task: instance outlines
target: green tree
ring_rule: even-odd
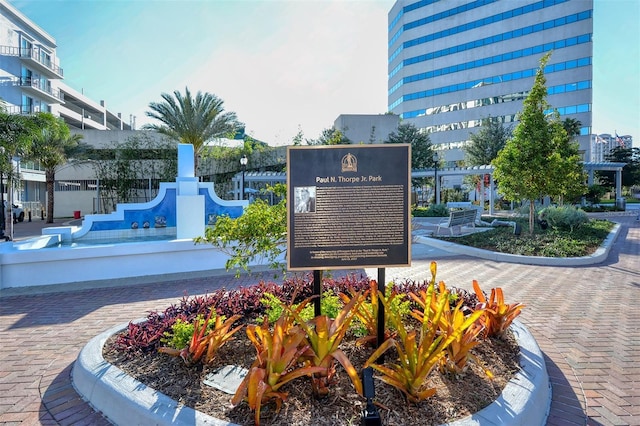
[[[194,164],[197,173],[199,155],[207,142],[219,137],[231,137],[242,126],[237,120],[235,113],[224,111],[223,101],[214,94],[198,92],[194,98],[187,87],[184,95],[178,91],[174,91],[173,95],[162,93],[163,102],[151,102],[148,107],[152,110],[146,112],[146,116],[158,120],[162,124],[147,124],[144,128],[157,131],[181,143],[188,143],[194,145]]]
[[[570,138],[573,139],[581,134],[580,133],[582,124],[579,120],[571,118],[566,118],[562,123],[563,127],[567,133]]]
[[[27,117],[18,115],[8,114],[3,110],[0,110],[0,182],[2,182],[6,176],[8,189],[4,188],[0,183],[0,191],[4,194],[5,191],[9,196],[11,195],[15,180],[12,158],[18,156],[23,158],[28,151],[31,144],[32,136],[34,129]],[[12,215],[6,216],[6,209],[2,205],[0,216],[2,220],[2,230],[6,230],[6,220]]]
[[[640,148],[627,148],[619,146],[620,147],[613,148],[605,157],[606,161],[622,163],[626,164],[622,171],[622,185],[628,187],[640,184]],[[615,186],[615,172],[602,171],[597,173],[602,184],[611,187]]]
[[[421,169],[434,167],[434,157],[435,151],[428,134],[421,132],[413,123],[402,123],[398,126],[397,131],[390,133],[385,143],[399,144],[403,143],[411,145],[411,165],[412,169]]]
[[[208,227],[204,237],[199,237],[194,240],[198,243],[209,243],[217,247],[230,256],[225,265],[227,270],[234,269],[238,275],[242,270],[249,271],[250,262],[257,259],[266,259],[271,268],[286,271],[285,265],[280,261],[280,256],[286,252],[286,234],[287,230],[286,213],[286,185],[279,184],[270,189],[282,200],[274,205],[269,205],[266,201],[258,199],[247,207],[242,215],[234,219],[227,216],[220,216],[212,227]]]
[[[320,136],[316,139],[307,140],[307,145],[338,145],[351,144],[352,142],[339,130],[333,127],[326,129],[322,130]]]
[[[512,136],[512,127],[505,127],[498,119],[489,117],[482,120],[482,124],[478,132],[470,134],[471,143],[467,145],[464,149],[466,156],[466,161],[469,166],[489,165],[497,156],[499,151],[503,149],[507,141]]]
[[[550,124],[554,137],[553,141],[554,143],[553,161],[556,166],[550,173],[551,180],[548,195],[557,198],[558,204],[563,204],[565,199],[572,199],[586,194],[588,190],[586,183],[587,177],[581,159],[579,148],[579,144],[575,139],[576,133],[576,129],[570,127],[571,134],[567,132],[567,121],[573,119],[568,119],[563,122],[553,119]],[[579,135],[580,122],[577,120],[577,131]]]
[[[400,143],[410,144],[411,148],[411,168],[416,169],[435,168],[435,162],[434,157],[435,151],[428,134],[421,132],[413,123],[402,123],[398,126],[397,131],[392,132],[388,137],[385,143],[399,144]],[[415,178],[411,180],[413,188],[421,187],[430,178]]]
[[[32,117],[33,122],[38,129],[34,135],[28,158],[39,162],[45,170],[45,176],[47,195],[47,223],[53,223],[54,219],[54,185],[56,172],[59,167],[66,164],[72,155],[78,147],[80,142],[83,137],[79,134],[71,135],[68,127],[62,119],[54,116],[50,113],[41,112]]]
[[[549,52],[540,61],[540,66],[536,73],[534,84],[523,105],[523,109],[518,116],[519,122],[514,131],[513,136],[492,162],[495,168],[495,174],[499,190],[507,200],[515,201],[524,199],[529,201],[529,232],[533,235],[535,219],[535,201],[546,195],[561,195],[574,186],[576,181],[582,182],[583,174],[575,174],[575,168],[567,169],[567,164],[572,165],[578,162],[576,157],[564,158],[570,150],[567,144],[569,139],[556,113],[550,113],[550,105],[546,102],[547,92],[544,68],[550,57]]]

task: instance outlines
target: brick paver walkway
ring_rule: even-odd
[[[438,277],[450,285],[471,289],[471,279],[477,279],[484,290],[501,285],[509,302],[522,302],[527,305],[520,318],[533,334],[544,353],[553,389],[553,399],[548,425],[640,425],[640,311],[636,306],[640,297],[640,222],[630,215],[613,218],[624,225],[606,263],[586,267],[541,267],[495,262],[459,256],[414,260],[411,269],[387,269],[387,278],[426,278],[429,260],[438,260]],[[239,281],[230,275],[213,278],[166,282],[146,285],[0,298],[0,424],[45,425],[100,425],[109,423],[79,398],[70,384],[70,371],[79,351],[91,338],[112,326],[145,316],[148,311],[164,308],[186,294],[200,294],[223,287],[255,283],[259,278],[243,276]]]

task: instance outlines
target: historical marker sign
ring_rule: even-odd
[[[410,144],[384,144],[380,145],[347,145],[311,147],[289,147],[287,151],[288,219],[288,267],[293,270],[324,269],[344,269],[358,267],[409,266],[411,246],[409,197],[410,189]]]

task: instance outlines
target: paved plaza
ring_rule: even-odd
[[[640,310],[636,305],[640,299],[640,220],[628,213],[609,217],[622,224],[621,229],[605,263],[588,266],[535,266],[484,260],[445,252],[420,244],[414,245],[412,268],[389,268],[386,272],[387,281],[394,278],[427,279],[430,260],[438,261],[438,277],[449,285],[471,289],[472,279],[478,280],[482,288],[503,287],[507,302],[523,302],[526,306],[519,318],[534,336],[544,354],[553,393],[548,425],[640,425]],[[172,277],[105,288],[87,289],[79,285],[65,287],[63,291],[0,295],[0,425],[100,425],[109,423],[80,398],[71,385],[70,372],[80,350],[91,338],[113,326],[143,317],[151,310],[162,310],[185,295],[203,294],[220,288],[254,284],[261,279],[273,280],[273,273],[236,278],[223,271],[204,277]],[[15,238],[29,236],[31,228],[41,228],[42,224],[25,222],[14,227]]]

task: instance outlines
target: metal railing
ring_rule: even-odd
[[[60,90],[56,89],[54,90],[50,85],[42,84],[41,79],[29,77],[21,77],[19,80],[19,85],[22,87],[32,87],[42,92],[44,92],[57,99],[62,100],[62,96]]]
[[[0,46],[0,55],[7,56],[18,56],[24,59],[30,59],[36,62],[57,74],[63,77],[63,69],[51,61],[51,59],[43,59],[39,56],[40,48],[23,48],[12,46]]]

